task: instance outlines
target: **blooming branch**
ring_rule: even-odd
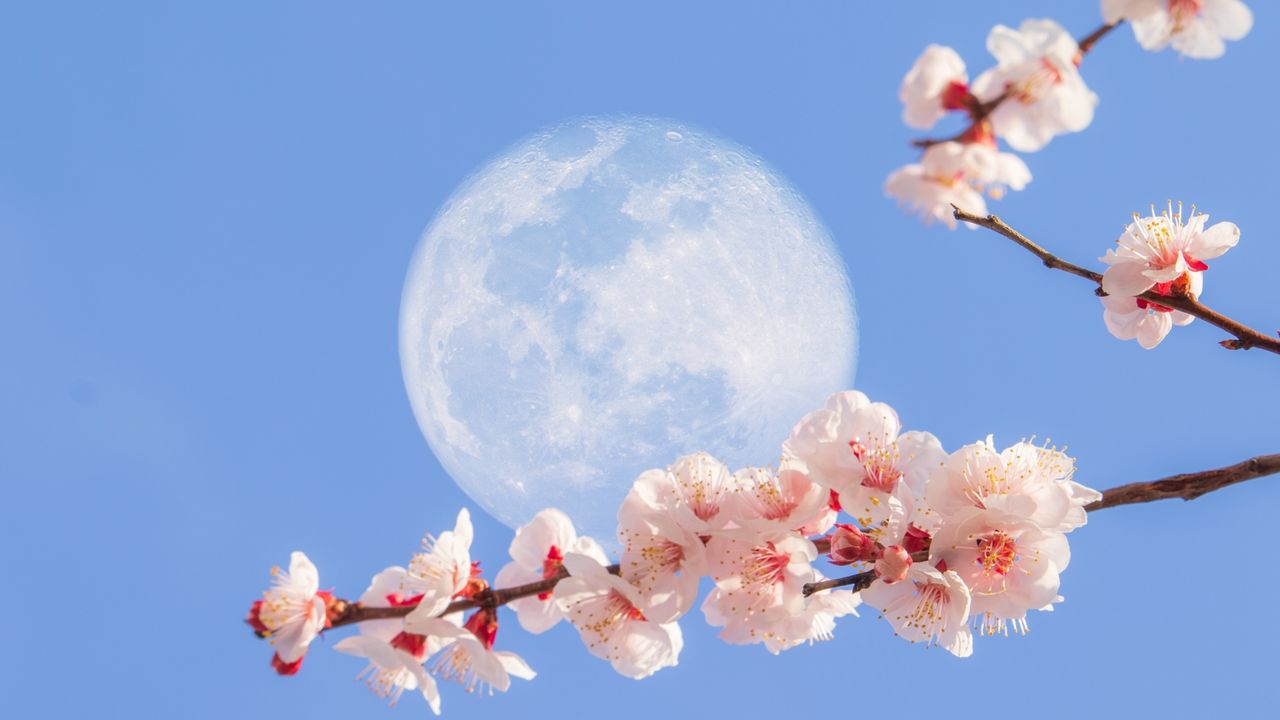
[[[1221,341],[1223,347],[1234,350],[1244,350],[1258,348],[1280,355],[1280,338],[1267,335],[1217,312],[1201,303],[1192,293],[1170,287],[1169,294],[1160,293],[1156,290],[1148,290],[1134,297],[1153,305],[1172,309],[1203,320],[1233,335],[1233,339]],[[1098,286],[1096,291],[1101,297],[1108,294],[1102,290],[1104,275],[1061,259],[1008,225],[995,215],[978,215],[953,206],[954,219],[989,229],[1009,239],[1038,257],[1046,267],[1065,272],[1092,281]]]
[[[989,131],[984,132],[983,125],[996,109],[1016,94],[1011,87],[992,98],[984,102],[971,94],[961,101],[970,118],[970,123],[964,130],[950,137],[944,138],[919,138],[911,141],[911,145],[922,149],[946,142],[970,142],[979,135],[989,134]],[[1105,23],[1078,41],[1077,63],[1104,37],[1119,25],[1123,20],[1112,23]]]
[[[1143,503],[1166,499],[1181,498],[1188,501],[1235,484],[1270,475],[1280,474],[1280,453],[1253,457],[1229,466],[1191,473],[1184,473],[1153,481],[1129,483],[1103,491],[1101,499],[1083,507],[1090,512],[1123,505]],[[803,588],[806,596],[824,590],[841,587],[850,587],[854,592],[866,589],[878,578],[877,572],[873,570],[808,584]],[[931,558],[928,550],[911,554],[914,562],[926,562]]]
[[[562,568],[558,574],[551,578],[507,588],[491,588],[480,591],[471,597],[452,602],[441,612],[442,616],[479,608],[495,608],[523,598],[551,592],[560,580],[570,576]],[[360,603],[337,600],[334,604],[340,604],[334,613],[329,627],[339,627],[367,621],[403,618],[416,609],[417,605],[406,605],[386,607],[370,607]],[[614,564],[606,567],[607,572],[617,575],[621,566]]]

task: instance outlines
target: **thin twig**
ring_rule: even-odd
[[[1267,335],[1230,318],[1206,306],[1193,297],[1182,295],[1162,295],[1148,290],[1138,297],[1149,302],[1183,312],[1206,322],[1230,334],[1234,338],[1220,342],[1223,347],[1234,350],[1258,348],[1280,355],[1280,337]],[[1094,282],[1097,286],[1096,293],[1102,296],[1102,275],[1064,260],[1048,251],[1005,223],[995,215],[980,216],[953,206],[953,216],[958,220],[989,229],[1011,240],[1038,257],[1046,267],[1063,271]]]
[[[483,590],[471,598],[454,601],[443,611],[442,616],[482,607],[497,607],[525,597],[551,592],[561,579],[568,577],[568,573],[562,568],[559,574],[554,577],[508,588]],[[331,628],[370,620],[393,619],[405,617],[417,607],[415,606],[373,607],[348,602],[343,608],[339,608],[331,620]],[[617,575],[620,571],[620,565],[614,564],[606,567],[608,572]]]
[[[1013,95],[1008,88],[995,97],[985,102],[974,100],[967,108],[970,118],[970,123],[964,130],[949,138],[923,138],[912,140],[911,144],[916,147],[925,148],[947,142],[960,142],[974,136],[978,129],[998,107]],[[1078,41],[1078,51],[1081,58],[1091,50],[1096,43],[1119,25],[1122,21],[1115,23],[1102,25]]]
[[[1234,465],[1205,471],[1180,474],[1154,481],[1130,483],[1104,491],[1102,499],[1085,507],[1090,512],[1122,505],[1142,503],[1165,499],[1181,498],[1188,501],[1228,486],[1256,478],[1280,473],[1280,453],[1254,457]]]

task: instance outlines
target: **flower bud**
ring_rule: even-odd
[[[874,568],[880,580],[887,584],[895,583],[905,578],[912,564],[910,553],[904,547],[895,545],[885,549],[881,557],[876,562]]]
[[[856,563],[876,560],[879,554],[879,549],[875,541],[856,527],[846,524],[837,524],[830,536],[829,558],[832,563],[838,565],[849,565]]]

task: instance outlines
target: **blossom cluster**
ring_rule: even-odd
[[[981,216],[987,213],[986,198],[999,199],[1009,190],[1020,191],[1032,180],[1029,168],[1016,154],[999,150],[999,139],[1018,152],[1035,152],[1046,146],[1055,136],[1082,131],[1092,122],[1098,98],[1087,86],[1078,67],[1093,43],[1117,24],[1128,21],[1141,47],[1154,52],[1169,47],[1190,58],[1217,58],[1225,52],[1225,40],[1241,40],[1252,27],[1252,13],[1241,0],[1101,0],[1104,26],[1087,40],[1078,42],[1061,26],[1051,19],[1028,19],[1016,29],[997,24],[991,31],[985,44],[997,63],[971,82],[962,57],[950,47],[929,45],[903,79],[899,93],[906,125],[927,131],[948,114],[961,111],[969,121],[966,129],[949,139],[918,141],[925,149],[919,161],[894,170],[886,181],[885,192],[929,223],[939,220],[954,229],[953,206]]]
[[[570,518],[557,509],[545,509],[517,531],[509,547],[510,561],[499,572],[492,590],[470,555],[472,527],[467,509],[460,511],[454,529],[426,539],[407,564],[380,571],[354,605],[320,590],[316,567],[300,551],[249,613],[248,623],[276,649],[271,663],[280,674],[296,674],[311,641],[355,607],[364,613],[357,635],[341,639],[334,649],[368,660],[361,676],[375,693],[396,702],[405,691],[418,691],[435,713],[441,712],[438,680],[455,680],[467,690],[506,691],[513,677],[532,680],[536,673],[520,656],[497,648],[499,605],[506,604],[526,631],[543,634],[564,619],[576,629],[588,651],[628,678],[640,679],[677,664],[683,643],[680,620],[697,609],[726,643],[761,646],[773,654],[833,637],[837,621],[864,605],[878,610],[899,637],[963,657],[973,652],[973,634],[1026,633],[1029,611],[1052,609],[1070,556],[1066,534],[1086,523],[1085,506],[1102,496],[1073,480],[1074,462],[1061,451],[1024,440],[1000,451],[989,437],[948,454],[932,433],[903,430],[895,410],[856,391],[837,393],[798,423],[782,446],[778,466],[731,469],[708,453],[693,453],[638,475],[618,511],[619,564],[612,565],[598,541],[577,534]],[[830,583],[817,565],[825,557],[826,565],[857,572]],[[711,589],[699,602],[699,589],[705,578]]]
[[[1220,222],[1206,228],[1208,216],[1191,208],[1189,219],[1185,223],[1181,202],[1175,211],[1171,202],[1159,216],[1153,207],[1148,218],[1135,214],[1116,243],[1118,248],[1109,250],[1100,260],[1108,265],[1102,279],[1104,318],[1107,327],[1114,336],[1123,340],[1136,339],[1143,348],[1153,349],[1166,337],[1173,325],[1184,326],[1193,321],[1194,317],[1142,296],[1151,295],[1197,299],[1203,291],[1203,276],[1208,267],[1206,260],[1217,258],[1237,244],[1241,230],[1232,222]]]

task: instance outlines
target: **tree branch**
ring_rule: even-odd
[[[1154,481],[1127,484],[1105,491],[1101,500],[1085,507],[1090,512],[1121,505],[1144,503],[1169,498],[1193,499],[1228,486],[1256,478],[1280,473],[1280,453],[1254,457],[1231,466],[1198,472],[1181,474]],[[508,588],[483,590],[470,599],[456,600],[441,614],[445,615],[476,608],[501,606],[518,599],[552,591],[559,581],[569,575],[564,569],[555,577]],[[414,610],[416,606],[371,607],[338,599],[332,608],[330,626],[334,628],[366,621],[403,618]],[[805,584],[804,589],[805,596],[824,590],[848,586],[855,592],[867,588],[876,578],[876,572],[872,570],[843,577]],[[814,541],[820,552],[829,551],[829,539],[819,538]],[[928,562],[928,550],[914,553],[911,558],[916,562]],[[616,564],[606,567],[611,574],[619,574],[620,566]]]
[[[973,99],[967,108],[970,118],[970,124],[961,132],[947,138],[922,138],[911,141],[912,145],[919,148],[926,148],[946,142],[963,141],[977,134],[979,126],[1002,104],[1012,95],[1007,89],[1000,94],[984,103]],[[1102,25],[1078,41],[1079,54],[1081,58],[1091,50],[1095,44],[1119,25],[1122,21],[1115,23]]]
[[[1280,355],[1280,337],[1269,336],[1217,312],[1188,295],[1162,295],[1148,290],[1138,297],[1155,304],[1174,309],[1200,319],[1235,337],[1219,342],[1224,348],[1235,350],[1246,350],[1252,348],[1258,348]],[[958,220],[989,229],[1011,240],[1038,257],[1046,267],[1062,271],[1094,282],[1097,286],[1096,294],[1105,295],[1101,288],[1102,275],[1064,260],[1051,253],[1005,223],[995,215],[980,216],[961,209],[953,205],[953,216]]]
[[[562,567],[560,573],[555,577],[508,588],[483,590],[471,598],[453,601],[441,615],[446,615],[471,609],[485,607],[491,608],[501,606],[518,599],[552,591],[561,579],[569,576]],[[329,627],[337,627],[371,620],[394,619],[405,617],[414,610],[417,606],[371,607],[339,600],[345,605],[336,609]],[[617,575],[620,571],[620,565],[614,564],[606,567],[607,572]]]
[[[1089,512],[1122,505],[1143,503],[1165,499],[1179,498],[1190,500],[1234,484],[1261,477],[1280,473],[1280,453],[1254,457],[1231,466],[1191,473],[1185,473],[1153,481],[1127,484],[1104,491],[1102,499],[1084,507]],[[837,587],[852,586],[855,591],[867,588],[876,579],[874,570],[848,576],[804,585],[805,596],[819,591]],[[928,561],[929,555],[926,551],[913,554],[912,559],[917,562]]]
[[[1228,486],[1256,478],[1280,473],[1280,453],[1254,457],[1230,466],[1198,472],[1180,474],[1153,481],[1132,483],[1112,488],[1104,492],[1102,499],[1089,505],[1085,509],[1090,512],[1122,505],[1143,503],[1165,499],[1181,498],[1188,501]]]

